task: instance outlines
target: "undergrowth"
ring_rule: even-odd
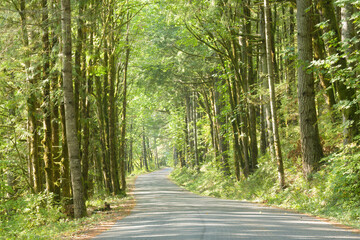
[[[65,214],[61,204],[57,204],[53,202],[53,196],[48,194],[43,193],[41,194],[25,194],[16,198],[0,204],[0,239],[72,239],[73,235],[86,230],[98,224],[103,221],[113,220],[109,218],[109,212],[95,211],[104,207],[105,202],[109,203],[111,207],[111,212],[114,213],[125,211],[125,208],[129,208],[129,202],[134,197],[130,195],[126,196],[117,196],[107,195],[103,193],[94,195],[86,202],[88,213],[87,217],[79,219],[72,219]],[[127,179],[132,185],[135,180],[135,177],[133,176]]]
[[[280,190],[277,180],[276,164],[268,160],[267,156],[259,160],[259,168],[247,179],[243,179],[238,182],[232,177],[224,176],[216,164],[212,163],[204,164],[199,171],[187,168],[177,168],[171,174],[171,178],[180,185],[193,192],[203,195],[221,198],[253,201],[289,209],[294,209],[300,212],[309,213],[318,216],[329,218],[360,229],[360,151],[354,152],[354,148],[350,151],[346,149],[338,153],[334,153],[323,159],[323,163],[321,169],[313,175],[310,181],[305,180],[301,172],[297,170],[295,166],[288,166],[286,173],[286,179],[287,189]]]
[[[136,177],[148,172],[144,170],[137,170],[127,177],[127,196],[120,195],[116,196],[110,195],[104,192],[98,192],[86,201],[88,216],[80,219],[74,219],[67,216],[64,212],[63,204],[55,204],[53,195],[44,193],[36,194],[27,194],[25,193],[7,201],[0,201],[0,240],[17,239],[32,239],[36,240],[61,239],[82,239],[84,235],[87,240],[87,233],[92,230],[96,232],[96,227],[102,223],[114,222],[129,213],[135,202],[134,198],[130,193],[134,186]],[[103,211],[99,209],[104,208],[105,202],[111,205],[111,211]],[[150,171],[157,170],[155,168]]]

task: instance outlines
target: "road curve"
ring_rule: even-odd
[[[94,239],[134,239],[179,240],[216,239],[220,240],[231,239],[277,240],[294,239],[360,239],[360,234],[336,227],[329,223],[304,215],[241,201],[225,200],[199,196],[185,191],[166,178],[172,169],[165,169],[138,177],[135,186],[135,196],[137,200],[137,204],[130,215],[124,219],[119,221],[109,230],[95,237]]]

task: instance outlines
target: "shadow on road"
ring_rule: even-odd
[[[162,239],[166,240],[215,239],[255,239],[277,240],[288,239],[360,239],[359,234],[335,227],[329,223],[308,216],[241,201],[225,200],[198,196],[183,190],[167,179],[170,169],[166,169],[141,176],[137,179],[135,193],[137,204],[131,215],[114,225],[112,229],[99,235],[95,239]]]

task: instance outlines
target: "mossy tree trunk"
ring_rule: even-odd
[[[27,99],[28,123],[28,127],[30,134],[28,141],[29,147],[29,170],[30,174],[29,176],[30,180],[29,181],[32,185],[34,192],[38,193],[42,191],[41,175],[40,162],[39,150],[40,138],[38,131],[38,119],[37,115],[36,110],[39,104],[37,100],[36,91],[35,89],[29,89],[29,95]],[[25,65],[26,77],[29,84],[30,88],[34,87],[35,88],[38,83],[36,78],[31,71],[30,51],[30,47],[29,34],[27,28],[27,17],[26,0],[20,0],[20,6],[19,13],[21,21],[22,41],[25,48]]]
[[[86,216],[86,210],[82,177],[81,170],[80,152],[79,141],[77,137],[76,118],[75,111],[73,87],[72,74],[72,52],[71,47],[72,43],[71,36],[71,7],[70,0],[61,0],[62,26],[62,44],[63,66],[62,70],[65,113],[67,144],[69,152],[69,156],[70,164],[72,187],[74,207],[74,214],[75,218],[80,218]]]
[[[49,29],[48,0],[41,0],[42,14],[42,42],[43,46],[42,57],[42,63],[43,71],[42,75],[43,87],[43,101],[42,108],[44,116],[43,124],[44,128],[44,137],[43,141],[45,170],[46,189],[48,193],[54,192],[53,166],[52,149],[52,140],[51,142],[52,135],[51,120],[52,122],[51,113],[50,78],[50,52]]]

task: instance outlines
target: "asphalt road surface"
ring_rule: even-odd
[[[304,215],[241,201],[225,200],[199,196],[188,192],[171,182],[167,177],[172,169],[165,169],[137,177],[135,188],[135,196],[137,200],[137,204],[130,215],[117,223],[109,230],[99,235],[94,239],[124,239],[179,240],[216,239],[220,240],[231,239],[277,240],[294,239],[360,239],[360,234],[334,226],[330,223],[321,221],[315,218]]]

